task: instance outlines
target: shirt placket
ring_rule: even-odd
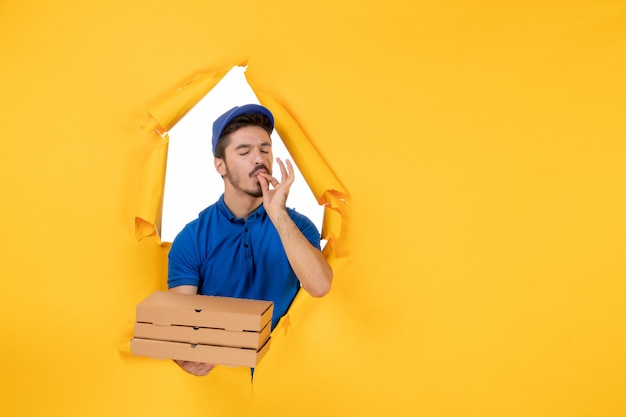
[[[244,255],[243,259],[246,266],[249,271],[252,267],[253,262],[252,255],[252,249],[250,227],[249,221],[243,224],[243,230],[242,243],[243,247],[242,250]]]

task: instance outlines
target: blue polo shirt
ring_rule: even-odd
[[[169,254],[168,273],[168,288],[184,285],[198,286],[198,294],[274,301],[272,329],[287,311],[299,288],[300,284],[289,263],[278,233],[262,205],[249,215],[247,220],[235,217],[226,206],[223,194],[216,203],[203,210],[195,220],[186,225],[173,241]],[[319,250],[320,246],[320,235],[316,227],[307,217],[288,208],[288,214],[309,242]]]

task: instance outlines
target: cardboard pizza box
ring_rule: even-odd
[[[134,337],[138,338],[167,341],[184,342],[195,344],[213,345],[229,347],[235,347],[257,349],[264,344],[270,338],[270,333],[271,323],[267,323],[263,329],[259,332],[247,331],[231,331],[227,330],[194,326],[168,325],[156,325],[148,323],[137,322],[134,326]]]
[[[171,292],[156,291],[137,305],[136,310],[136,321],[158,325],[175,325],[222,329],[233,331],[247,331],[260,332],[271,320],[273,312],[273,302],[267,301],[213,296],[180,294]]]
[[[133,338],[131,341],[131,351],[136,355],[145,356],[160,359],[174,359],[219,364],[230,366],[240,366],[255,367],[267,352],[269,350],[271,339],[268,339],[264,345],[259,349],[249,349],[226,347],[178,342]]]
[[[235,366],[243,366],[254,367],[269,350],[273,305],[272,301],[253,300],[225,297],[180,294],[171,292],[156,291],[138,304],[136,308],[136,320],[133,338],[130,343],[131,354],[163,359],[187,360]]]

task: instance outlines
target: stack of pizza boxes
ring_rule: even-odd
[[[269,349],[273,303],[269,301],[198,295],[187,295],[170,292],[156,291],[137,305],[134,335],[130,343],[132,355],[146,356],[154,358],[184,360],[235,366],[255,367]]]

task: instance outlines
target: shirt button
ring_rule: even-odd
[[[248,233],[246,232],[248,232],[248,228],[244,228],[244,232]]]
[[[244,244],[244,247],[247,248],[250,246],[248,244]]]

